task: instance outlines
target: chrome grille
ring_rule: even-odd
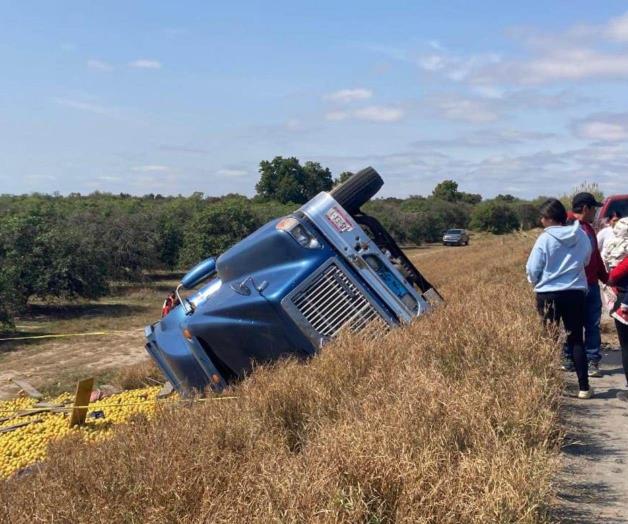
[[[368,332],[388,332],[388,325],[357,287],[337,265],[331,264],[303,291],[292,298],[293,304],[314,329],[323,336],[332,337],[339,333],[344,327],[354,331],[360,331],[368,327]]]

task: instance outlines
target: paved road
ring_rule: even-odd
[[[590,379],[596,393],[595,398],[585,401],[570,397],[566,399],[566,419],[569,429],[566,445],[563,449],[564,467],[558,481],[559,507],[557,516],[561,522],[582,524],[587,523],[628,523],[628,403],[616,398],[616,392],[627,389],[619,351],[606,351],[602,365],[604,377]],[[574,374],[570,374],[568,388],[571,393],[577,390]],[[612,344],[617,347],[616,338]]]

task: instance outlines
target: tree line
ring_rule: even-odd
[[[74,193],[64,196],[58,194],[0,195],[0,324],[10,325],[14,316],[25,310],[30,299],[73,298],[99,298],[109,293],[111,282],[122,281],[138,282],[144,280],[147,270],[166,269],[185,269],[207,256],[217,255],[273,218],[288,214],[319,192],[327,190],[351,176],[351,172],[344,172],[333,178],[331,171],[315,162],[300,163],[298,159],[277,157],[260,163],[260,178],[253,199],[234,193],[221,197],[207,197],[200,193],[184,196],[111,194],[97,192],[87,195]],[[460,192],[456,182],[448,180],[438,184],[429,196],[375,199],[364,206],[364,211],[378,218],[401,245],[440,241],[444,230],[451,228],[468,228],[500,234],[520,228],[528,229],[537,225],[538,201],[528,202],[506,194],[487,201],[479,195]]]

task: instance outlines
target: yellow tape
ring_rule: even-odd
[[[55,334],[39,335],[35,335],[20,337],[14,337],[4,338],[0,339],[0,342],[7,341],[15,341],[33,339],[61,338],[67,337],[88,336],[100,336],[109,335],[126,334],[136,332],[140,333],[140,330],[132,330],[128,331],[107,331],[97,332],[77,333]]]
[[[81,333],[59,334],[54,334],[42,335],[19,337],[14,337],[4,338],[0,339],[0,342],[7,341],[12,341],[34,339],[59,338],[67,337],[82,336],[100,336],[110,334],[107,332],[91,332],[89,333]]]

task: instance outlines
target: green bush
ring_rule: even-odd
[[[195,214],[186,226],[180,260],[183,265],[190,266],[210,256],[217,256],[232,245],[252,232],[259,226],[254,214],[243,202],[233,201],[225,201],[207,207]]]
[[[320,192],[331,189],[333,182],[331,171],[326,168],[322,168],[318,162],[306,162],[302,167],[297,158],[285,158],[278,156],[271,161],[261,161],[260,166],[260,179],[256,186],[257,194],[262,198],[277,200],[282,203],[304,203]]]
[[[510,205],[496,201],[487,201],[477,205],[473,210],[471,214],[471,218],[470,227],[475,230],[488,232],[496,234],[502,234],[510,232],[519,228],[520,224],[519,218]]]
[[[49,214],[36,213],[5,217],[0,223],[0,260],[3,270],[3,285],[7,293],[11,294],[13,307],[18,311],[24,309],[30,297],[35,296],[43,298],[51,297],[72,298],[80,297],[95,298],[102,296],[107,292],[106,263],[101,255],[90,247],[94,240],[69,225],[66,219]]]

